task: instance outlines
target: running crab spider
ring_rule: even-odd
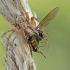
[[[19,21],[17,17],[17,15],[15,19],[15,24],[12,24],[15,28],[9,30],[2,34],[4,35],[0,36],[2,37],[8,33],[10,33],[11,31],[11,33],[8,38],[8,41],[9,39],[16,30],[19,31],[20,30],[24,30],[25,33],[27,33],[29,32],[25,30],[28,28],[23,29],[23,28],[19,22]],[[28,25],[26,26],[32,30],[34,30],[36,27],[35,19],[37,22],[41,22],[35,17],[31,17],[29,20],[28,12],[26,12],[25,20],[23,17],[23,19],[25,23],[26,24]],[[20,14],[20,16],[21,16],[21,15]],[[32,22],[29,22],[30,21]]]

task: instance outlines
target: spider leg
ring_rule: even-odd
[[[0,37],[2,37],[8,33],[9,32],[14,31],[14,29],[11,29],[3,33],[4,34]]]
[[[14,29],[9,36],[8,39],[9,40],[14,32],[16,31]]]
[[[41,22],[35,17],[31,17],[31,20],[35,19],[36,21]]]

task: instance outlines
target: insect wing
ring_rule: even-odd
[[[39,24],[36,28],[36,29],[41,28],[43,28],[48,25],[53,18],[54,18],[57,13],[59,9],[59,7],[54,8],[52,11],[51,10],[48,14],[47,16],[46,14],[46,16]]]

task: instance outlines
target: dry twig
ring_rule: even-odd
[[[35,64],[31,55],[30,49],[27,39],[27,35],[25,35],[24,27],[25,28],[27,28],[27,23],[30,21],[28,20],[27,22],[27,18],[28,19],[32,17],[33,16],[28,4],[27,0],[0,0],[0,12],[4,17],[4,18],[10,22],[10,24],[14,26],[10,32],[9,36],[5,35],[8,34],[9,32],[9,31],[5,33],[4,34],[3,36],[4,40],[5,56],[5,66],[6,70],[36,70],[36,68]],[[28,14],[27,13],[28,11]],[[28,15],[28,18],[27,17]]]

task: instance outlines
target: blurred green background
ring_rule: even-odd
[[[47,16],[45,15],[53,9],[53,8],[58,7],[60,8],[58,13],[51,23],[45,28],[45,32],[48,32],[48,44],[51,48],[50,50],[47,46],[47,45],[44,47],[42,47],[38,50],[41,50],[46,57],[46,60],[41,54],[33,52],[33,56],[37,69],[38,70],[70,70],[70,7],[69,9],[70,5],[70,0],[29,0],[29,4],[32,11],[32,12],[36,12],[38,19],[41,20],[45,17],[43,16]],[[0,14],[0,36],[1,36],[3,31],[5,31],[9,29],[8,23]],[[0,43],[0,70],[4,70],[3,62],[2,62],[4,59],[4,51],[2,46]]]

